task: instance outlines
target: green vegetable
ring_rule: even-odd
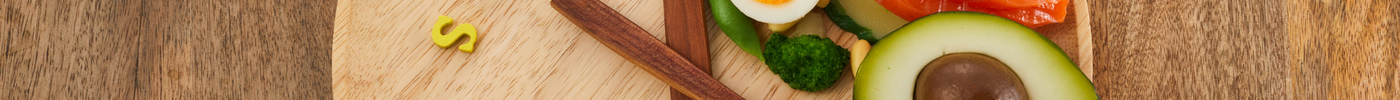
[[[827,12],[833,22],[839,27],[844,30],[852,33],[858,36],[858,38],[866,40],[873,44],[886,35],[895,30],[908,23],[908,21],[906,21],[884,8],[879,3],[872,0],[832,0],[826,8],[822,9]]]
[[[885,37],[883,42],[873,46],[858,70],[860,74],[855,76],[854,98],[858,100],[904,100],[913,99],[914,95],[916,80],[923,69],[932,61],[946,55],[956,53],[972,53],[983,54],[1002,62],[1020,78],[1031,100],[1097,100],[1094,86],[1085,75],[1057,45],[1033,30],[1013,21],[997,16],[984,13],[961,11],[935,13],[918,19]]]
[[[845,11],[843,6],[839,4],[839,0],[837,1],[830,1],[836,3],[836,5],[829,5],[824,9],[828,14],[831,18],[831,19],[836,25],[842,29],[855,34],[858,38],[866,40],[871,43],[875,43],[879,40],[873,36],[873,32],[871,30],[861,26],[848,16]]]
[[[710,0],[711,9],[716,23],[727,36],[738,46],[746,52],[757,57],[761,60],[766,58],[761,54],[762,52],[760,42],[757,32],[753,24],[753,20],[737,9],[730,0]]]
[[[835,44],[832,40],[814,35],[804,35],[790,38],[781,34],[773,33],[767,42],[766,50],[763,54],[768,57],[765,62],[774,73],[779,75],[782,80],[790,85],[791,88],[807,91],[816,91],[825,89],[830,87],[839,79],[843,69],[850,61],[849,53],[850,52]]]
[[[786,35],[793,36],[812,35],[816,35],[822,37],[826,37],[826,35],[828,28],[825,24],[825,18],[820,14],[812,12],[805,14],[803,18],[796,22],[792,22],[796,24],[790,30],[792,32]],[[783,32],[778,32],[781,33]]]

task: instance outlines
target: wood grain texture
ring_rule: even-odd
[[[715,79],[710,77],[706,71],[702,71],[683,56],[653,37],[638,26],[600,1],[592,0],[552,0],[551,5],[572,22],[582,28],[593,37],[628,60],[657,78],[665,82],[674,89],[694,99],[711,100],[744,100]]]
[[[669,86],[627,61],[573,24],[549,6],[549,0],[426,0],[422,1],[402,0],[345,0],[337,6],[333,60],[335,99],[462,99],[495,100],[538,99],[550,100],[561,99],[616,99],[669,98]],[[439,15],[451,17],[459,23],[469,23],[477,27],[480,38],[474,54],[434,47],[426,33],[430,28],[431,19]],[[658,39],[665,40],[661,12],[661,0],[602,0]]]
[[[4,18],[0,25],[0,29],[4,34],[0,36],[4,55],[0,57],[0,99],[17,100],[66,99],[126,99],[149,98],[143,94],[151,90],[143,85],[151,82],[139,79],[151,78],[140,76],[147,73],[138,72],[140,51],[136,47],[140,46],[140,27],[129,27],[138,25],[140,6],[116,6],[120,5],[140,5],[140,3],[117,0],[107,1],[49,0],[0,0],[0,18]]]
[[[1286,90],[1294,84],[1288,84],[1285,48],[1285,40],[1282,20],[1272,19],[1286,17],[1281,15],[1282,9],[1273,9],[1282,6],[1282,2],[1261,0],[1254,1],[1191,0],[1171,1],[1140,0],[1118,0],[1114,1],[1095,1],[1093,11],[1095,37],[1096,73],[1095,80],[1099,95],[1106,99],[1130,99],[1145,98],[1168,99],[1283,99],[1295,92],[1309,92]],[[1295,84],[1299,87],[1309,84]]]
[[[706,76],[713,71],[710,70],[710,62],[707,32],[705,28],[705,7],[707,7],[705,0],[663,0],[665,29],[667,40],[667,45],[672,49],[679,53],[687,59],[698,68],[705,72]],[[694,99],[684,95],[675,89],[672,89],[671,100],[691,100]]]
[[[668,87],[657,79],[638,68],[587,35],[548,6],[547,0],[520,0],[498,1],[493,0],[433,1],[351,1],[341,1],[337,9],[336,34],[333,57],[335,61],[334,66],[335,97],[342,99],[665,99],[670,97]],[[714,77],[747,99],[831,99],[850,98],[850,78],[842,79],[843,83],[825,91],[813,92],[800,92],[789,88],[763,66],[759,63],[747,62],[751,65],[720,68],[729,62],[711,62]],[[467,53],[432,47],[426,36],[418,33],[428,32],[427,19],[438,15],[446,15],[462,22],[476,25],[482,38],[476,53]],[[666,40],[662,18],[661,0],[602,0],[607,4],[661,40]],[[728,40],[721,40],[711,22],[707,22],[711,58],[720,59],[733,59],[752,56],[744,55]],[[727,76],[718,76],[722,72],[728,72]],[[717,50],[729,50],[722,54]],[[741,70],[747,73],[735,73]]]
[[[1106,99],[1300,99],[1308,100],[1323,99],[1351,100],[1356,99],[1394,99],[1400,89],[1396,68],[1400,63],[1396,58],[1396,42],[1396,8],[1400,3],[1390,0],[1191,0],[1170,1],[1150,0],[1109,0],[1091,2],[1094,35],[1096,67],[1095,82],[1099,95]]]
[[[141,66],[150,66],[138,69],[150,82],[151,95],[158,99],[330,99],[330,58],[331,30],[334,1],[326,0],[293,1],[281,0],[249,1],[201,1],[169,0],[167,1],[143,1],[145,25],[142,29],[141,56]]]
[[[335,98],[346,99],[663,99],[671,98],[667,85],[633,65],[589,36],[550,7],[547,0],[510,0],[506,1],[480,0],[381,1],[375,0],[347,0],[339,2],[335,25],[335,50],[332,55],[334,69]],[[847,73],[829,89],[813,92],[792,89],[755,57],[742,51],[710,21],[705,21],[711,60],[711,75],[746,99],[774,99],[827,100],[852,98],[853,77]],[[458,22],[476,25],[482,38],[475,53],[468,53],[434,47],[424,33],[430,30],[431,19],[439,15],[453,17]],[[606,4],[633,21],[658,39],[667,40],[661,0],[601,0]],[[839,45],[847,47],[856,40],[855,36],[845,32],[827,21],[829,36]],[[1066,41],[1083,40],[1072,38],[1059,38],[1051,36],[1052,41]],[[1070,29],[1087,32],[1087,28],[1076,28]],[[1088,26],[1084,23],[1072,25]],[[1058,36],[1078,36],[1074,35],[1053,35]]]
[[[329,71],[331,30],[334,1],[319,0],[297,1],[190,1],[168,0],[0,0],[0,14],[5,20],[1,24],[4,56],[0,60],[0,70],[0,99],[26,100],[35,99],[283,99],[327,99],[331,97]]]
[[[1306,99],[1364,100],[1370,99],[1375,100],[1400,98],[1400,63],[1400,1],[1392,0],[1291,0],[1282,4],[1289,7],[1283,15],[1291,15],[1285,19],[1288,41],[1287,55],[1292,57],[1288,59],[1288,78],[1295,80],[1287,83],[1295,86],[1291,88],[1298,95],[1291,98]]]

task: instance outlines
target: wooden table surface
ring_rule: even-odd
[[[1092,12],[1095,49],[1095,82],[1099,95],[1105,99],[1223,99],[1228,100],[1251,99],[1289,99],[1378,100],[1400,98],[1400,58],[1400,16],[1400,3],[1395,0],[1145,0],[1097,0],[1092,2]]]
[[[337,5],[329,1],[229,2],[107,0],[97,1],[63,0],[0,0],[0,41],[4,41],[0,66],[0,99],[141,99],[145,98],[242,99],[278,98],[297,99],[331,99],[332,73],[328,66],[337,54],[331,53],[331,22],[333,11],[329,6],[357,5],[343,1]],[[1395,0],[1258,0],[1254,1],[1234,0],[1091,0],[1095,66],[1095,84],[1104,99],[1377,99],[1400,98],[1400,41],[1400,3]],[[561,77],[601,79],[605,81],[580,81],[573,79],[550,81],[531,80],[550,76],[522,76],[518,74],[504,74],[460,80],[434,79],[392,84],[425,84],[442,81],[472,82],[478,84],[507,84],[511,82],[561,82],[621,87],[665,87],[660,83],[618,83],[624,78],[645,79],[649,77],[634,68],[618,67],[614,69],[581,68],[574,66],[627,65],[620,59],[600,59],[613,62],[593,62],[588,65],[534,65],[521,63],[477,62],[508,67],[449,68],[455,70],[477,72],[546,73],[556,70],[596,70],[618,72],[610,75],[576,76]],[[546,94],[563,95],[555,97],[532,97],[537,99],[558,98],[665,98],[666,89],[661,88],[644,91],[622,91],[628,88],[604,89],[593,87],[542,86],[520,85],[516,87],[469,87],[476,91],[505,91],[527,87],[553,90],[596,89],[601,91],[582,93],[557,92],[526,94],[504,92],[466,95],[449,93],[415,95],[425,97],[435,95],[463,97],[510,96],[520,99]],[[500,52],[512,51],[525,52],[563,49],[608,50],[596,44],[560,44],[535,49],[494,49]],[[488,59],[521,60],[532,55],[511,55],[486,58],[436,57],[412,59]],[[358,62],[384,70],[423,70],[419,69],[394,69],[393,65],[416,65],[403,63]],[[511,66],[547,66],[555,68],[541,71],[507,68]],[[542,15],[552,12],[479,12],[475,13]],[[386,84],[369,77],[348,84]],[[659,15],[627,15],[634,20],[660,20],[638,18],[660,18]],[[516,26],[557,22],[504,21],[496,23],[519,22]],[[539,38],[512,42],[562,43]],[[451,76],[455,74],[431,73],[417,76]],[[463,89],[463,86],[442,86],[434,89]],[[608,96],[627,93],[646,94],[642,96]],[[655,34],[662,27],[643,27]],[[333,89],[359,89],[375,87],[337,87]],[[404,5],[414,1],[397,1],[389,4]],[[386,97],[362,97],[368,99],[393,99]],[[546,32],[550,29],[514,32]],[[497,3],[521,0],[492,0]],[[417,46],[431,47],[427,44],[404,44]],[[465,9],[438,9],[445,12]],[[445,49],[438,53],[460,52]],[[384,88],[422,88],[439,86]],[[388,11],[364,15],[382,15]],[[469,17],[457,16],[459,22]],[[621,5],[627,7],[655,5]],[[634,0],[630,2],[660,2]],[[494,45],[503,48],[510,45]]]
[[[4,54],[0,58],[0,100],[30,100],[69,99],[92,100],[123,99],[250,99],[254,100],[277,99],[331,99],[330,68],[331,33],[334,1],[324,0],[198,1],[172,0],[0,0],[0,46]]]

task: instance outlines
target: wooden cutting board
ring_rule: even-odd
[[[339,99],[482,99],[487,100],[510,99],[669,99],[671,91],[666,84],[643,71],[580,30],[548,5],[548,0],[433,0],[411,1],[344,0],[336,8],[333,66],[334,98]],[[852,76],[847,74],[828,90],[809,92],[792,89],[770,72],[765,64],[741,50],[718,29],[712,21],[708,21],[712,76],[747,99],[801,99],[806,100],[851,99]],[[1049,25],[1037,29],[1058,44],[1080,64],[1090,64],[1082,58],[1090,57],[1088,49],[1088,28],[1086,15],[1072,15],[1067,23]],[[439,48],[432,44],[428,30],[438,14],[456,19],[449,29],[465,22],[476,26],[481,38],[474,53],[460,52],[455,47]],[[661,40],[665,40],[662,0],[601,0]],[[829,23],[829,36],[845,48],[857,38]],[[1076,13],[1086,13],[1088,6],[1074,8]],[[1076,5],[1086,4],[1081,0],[1076,0]],[[1080,65],[1089,69],[1090,65]]]

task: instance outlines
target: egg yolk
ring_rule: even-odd
[[[790,1],[791,0],[754,0],[761,3],[774,5],[786,3]]]

